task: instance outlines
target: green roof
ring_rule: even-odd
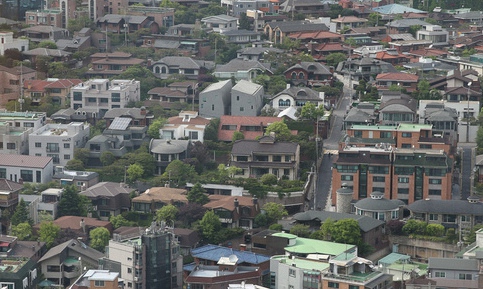
[[[280,233],[275,233],[271,235],[278,237],[282,237],[290,239],[298,238],[297,237],[296,235],[282,232]]]
[[[297,237],[295,245],[285,247],[285,251],[296,254],[320,254],[336,256],[342,254],[348,250],[357,247],[354,245],[337,243],[333,242],[303,238]]]
[[[432,125],[430,124],[416,124],[404,123],[400,123],[398,129],[400,131],[412,131],[417,132],[421,130],[430,130],[432,129]]]
[[[410,256],[402,254],[394,253],[390,253],[390,254],[379,260],[378,263],[386,266],[395,263],[396,261],[403,260],[409,260],[410,258]]]
[[[280,255],[278,256],[274,256],[270,259],[276,260],[280,260],[278,261],[282,263],[294,264],[298,268],[317,271],[323,271],[329,268],[330,267],[329,263],[319,261],[315,260],[298,258],[293,258],[293,259],[288,256],[284,255]]]

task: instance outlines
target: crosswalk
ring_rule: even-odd
[[[330,150],[324,149],[324,154],[338,155],[338,150]]]

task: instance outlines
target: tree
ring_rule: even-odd
[[[323,240],[331,240],[332,236],[332,232],[334,227],[335,222],[330,218],[329,218],[325,220],[320,229]]]
[[[109,230],[103,227],[98,227],[90,231],[89,235],[90,239],[90,246],[95,249],[101,252],[104,252],[106,246],[108,245],[110,237],[110,233]]]
[[[426,80],[422,80],[418,82],[417,87],[417,99],[429,99],[430,97],[430,85],[428,81]]]
[[[168,121],[164,118],[159,117],[155,120],[149,125],[147,133],[151,138],[158,139],[160,138],[160,130],[167,122]]]
[[[282,121],[278,121],[280,122],[274,122],[267,126],[265,134],[269,136],[273,132],[277,141],[285,141],[290,139],[292,135],[290,130],[287,125],[287,124]]]
[[[189,203],[184,205],[179,208],[177,220],[181,223],[180,225],[184,227],[188,227],[192,226],[192,224],[200,220],[204,215],[206,211],[206,208],[199,204],[193,203]]]
[[[483,148],[483,126],[479,126],[478,130],[477,131],[476,140],[477,146],[480,150],[481,149]]]
[[[162,176],[168,177],[171,185],[173,185],[177,187],[185,185],[187,181],[192,179],[196,174],[193,166],[186,164],[179,160],[174,160],[167,166],[165,172]]]
[[[324,114],[324,108],[322,105],[316,106],[316,104],[311,102],[306,102],[302,108],[300,113],[300,117],[304,119],[313,120],[311,121],[316,121],[321,118]]]
[[[123,226],[133,226],[136,224],[133,222],[129,221],[120,214],[116,216],[112,215],[110,216],[109,220],[112,224],[114,228],[115,229],[116,229]]]
[[[191,203],[196,203],[202,205],[203,205],[209,202],[209,198],[208,197],[205,193],[206,193],[206,191],[202,186],[200,183],[196,183],[189,191],[187,195],[188,202]]]
[[[414,36],[412,37],[416,37],[416,35],[417,31],[421,30],[422,26],[420,25],[411,25],[409,28],[408,32]]]
[[[22,223],[29,223],[33,222],[29,219],[29,213],[28,211],[26,202],[21,198],[16,208],[11,220],[11,224],[12,226],[16,226]]]
[[[421,221],[410,219],[412,220],[408,220],[404,226],[402,228],[402,232],[407,235],[416,234],[425,234],[427,224],[423,221]]]
[[[40,48],[57,49],[57,44],[56,46],[55,42],[48,40],[44,40],[40,42],[38,46]]]
[[[74,151],[74,158],[83,162],[84,166],[87,166],[88,161],[90,153],[90,150],[86,148],[76,148]]]
[[[339,243],[343,243],[357,245],[362,245],[362,239],[359,225],[357,221],[353,219],[343,219],[336,222],[333,226],[331,231],[332,241]]]
[[[430,236],[440,237],[444,235],[445,229],[443,225],[439,224],[428,224],[426,227],[426,234]]]
[[[215,118],[209,121],[211,122],[206,126],[204,135],[205,141],[207,140],[214,141],[218,141],[218,129],[220,121],[219,118]]]
[[[214,244],[218,244],[220,239],[219,232],[222,228],[222,224],[218,216],[211,210],[205,213],[202,219],[199,224],[199,226],[202,236],[209,242]]]
[[[82,160],[76,159],[72,159],[68,161],[65,167],[65,169],[70,170],[77,171],[81,171],[85,170],[84,164]]]
[[[233,133],[232,140],[233,143],[237,141],[238,140],[242,140],[244,139],[244,135],[243,133],[239,131],[236,131]]]
[[[263,206],[263,210],[264,210],[267,216],[268,223],[271,224],[275,223],[282,219],[283,217],[288,215],[287,211],[282,204],[280,204],[272,202],[268,202]]]
[[[310,230],[308,225],[299,224],[295,224],[290,230],[290,233],[295,235],[299,237],[303,237],[305,238],[309,236],[310,234]]]
[[[18,239],[22,241],[24,240],[28,240],[32,235],[32,229],[31,225],[27,222],[24,222],[12,227],[12,235],[18,237]]]
[[[45,222],[40,224],[39,231],[39,240],[45,242],[46,242],[47,247],[50,248],[53,244],[55,240],[59,237],[60,229],[60,227],[56,225],[52,222]]]
[[[169,204],[162,207],[162,208],[156,211],[156,219],[159,221],[164,221],[168,223],[174,222],[176,220],[176,216],[178,212],[178,208],[175,206],[171,204]]]
[[[161,84],[160,80],[154,76],[153,72],[146,68],[139,65],[134,65],[129,67],[122,73],[115,77],[115,79],[142,79],[140,92],[141,94],[141,100],[147,99],[147,92],[151,89],[155,87],[160,86]]]
[[[112,164],[116,161],[116,159],[115,155],[111,152],[106,150],[107,151],[102,152],[101,157],[100,155],[100,160],[103,165],[104,166],[108,166]]]
[[[245,12],[241,12],[239,16],[239,27],[238,27],[241,31],[241,29],[250,30],[251,28],[251,26],[250,21]]]
[[[193,144],[190,148],[190,150],[189,155],[198,160],[201,165],[205,164],[209,161],[210,157],[209,151],[206,145],[199,141],[197,141],[193,143]]]
[[[64,191],[61,197],[58,207],[58,212],[59,216],[65,216],[69,215],[74,216],[87,216],[87,209],[90,202],[87,197],[79,194],[75,185],[64,186]]]
[[[260,177],[260,180],[263,185],[272,186],[277,184],[278,180],[277,176],[273,175],[275,174],[271,174],[267,173],[269,174],[265,174]]]
[[[144,171],[142,167],[138,164],[131,164],[127,169],[128,178],[131,183],[133,183],[140,178],[141,178],[144,173]]]

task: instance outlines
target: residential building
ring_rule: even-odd
[[[124,6],[121,8],[126,9],[126,15],[143,16],[147,16],[151,21],[153,20],[158,24],[159,28],[163,27],[168,28],[174,25],[174,17],[175,9],[171,8],[151,6],[145,6],[131,5],[129,6]]]
[[[441,258],[428,258],[428,279],[436,282],[434,288],[438,287],[442,287],[450,289],[463,287],[468,289],[475,288],[481,288],[481,281],[477,280],[481,277],[479,261],[478,259]]]
[[[398,72],[392,64],[382,61],[375,60],[371,58],[367,57],[363,57],[359,59],[348,60],[341,62],[337,65],[336,71],[340,74],[344,75],[344,80],[352,81],[352,84],[355,84],[362,79],[369,81],[374,80],[372,76],[383,73],[394,72]]]
[[[200,104],[199,107],[199,114],[203,117],[219,118],[223,115],[228,115],[230,110],[231,102],[231,95],[232,83],[230,79],[211,84],[202,91],[200,92],[199,99]]]
[[[242,228],[249,230],[253,228],[255,217],[262,211],[257,198],[253,198],[241,196],[232,196],[210,195],[210,202],[203,206],[209,210],[212,210],[220,219],[223,226],[229,228]]]
[[[339,32],[343,31],[348,27],[349,29],[352,28],[360,27],[365,25],[365,24],[368,20],[363,18],[359,18],[355,16],[343,16],[333,19],[331,19],[331,22],[336,24],[336,31]]]
[[[406,284],[412,279],[424,279],[428,274],[427,269],[427,264],[419,262],[413,261],[409,255],[407,255],[396,253],[391,253],[378,261],[379,269],[383,272],[392,275],[393,282],[406,282]]]
[[[263,28],[264,32],[268,37],[268,40],[273,42],[277,44],[283,43],[284,38],[287,37],[293,33],[302,32],[309,32],[328,31],[329,29],[325,23],[312,23],[306,20],[302,20],[298,21],[281,21],[267,22]]]
[[[190,57],[176,56],[167,56],[152,63],[152,71],[157,78],[166,79],[173,75],[177,75],[179,74],[184,76],[188,79],[197,80],[201,75],[206,74],[206,72],[214,68],[214,63],[210,61],[196,60]]]
[[[250,30],[241,29],[239,30],[231,30],[220,33],[223,35],[227,38],[227,42],[229,43],[233,43],[239,45],[245,46],[255,42],[259,42],[261,39],[261,35],[259,32]]]
[[[82,83],[81,83],[71,88],[71,93],[70,98],[71,104],[71,108],[76,109],[82,108],[87,109],[95,109],[99,115],[104,115],[109,109],[116,108],[125,108],[129,102],[133,102],[140,101],[140,81],[132,80],[119,80],[97,79],[92,79]]]
[[[249,10],[257,10],[261,12],[268,13],[278,13],[280,1],[256,0],[257,1],[251,0],[224,0],[220,3],[222,7],[226,7],[232,16],[236,17],[240,17],[240,14],[243,13],[247,14]]]
[[[167,227],[166,224],[159,224],[154,223],[148,228],[142,231],[135,237],[123,239],[121,235],[115,236],[109,243],[106,257],[100,260],[101,267],[106,268],[115,268],[120,274],[127,288],[139,289],[150,288],[169,289],[181,288],[183,280],[182,275],[182,257],[179,253],[179,245],[175,239],[171,227]]]
[[[116,216],[131,209],[131,200],[130,195],[134,190],[123,184],[111,182],[100,182],[80,192],[79,194],[85,196],[90,200],[93,207],[92,210],[97,213],[98,217],[102,220],[108,221],[111,216]]]
[[[354,205],[356,215],[361,215],[371,217],[378,220],[386,221],[402,219],[402,208],[405,204],[400,200],[389,200],[384,197],[384,192],[375,191],[370,194],[370,197],[357,201]]]
[[[353,107],[348,111],[346,116],[344,120],[344,124],[343,126],[345,130],[346,130],[352,126],[357,125],[373,125],[377,123],[377,117],[375,113],[375,104],[367,102],[362,102],[357,105],[357,107]]]
[[[195,230],[188,229],[184,228],[174,228],[173,232],[175,236],[179,243],[180,253],[183,256],[187,256],[191,255],[191,250],[197,247],[198,247],[199,243],[201,239],[198,232]]]
[[[128,68],[135,65],[144,65],[145,60],[137,58],[132,57],[130,53],[119,52],[115,52],[111,53],[103,52],[105,53],[96,53],[90,56],[91,63],[92,67],[85,74],[94,79],[95,77],[107,79],[121,74]],[[102,89],[103,92],[106,89]]]
[[[153,21],[153,18],[143,15],[136,16],[130,15],[110,14],[106,14],[96,20],[96,25],[99,30],[118,34],[125,33],[133,33],[141,29],[146,29],[152,33],[155,34],[159,33],[159,24]],[[129,43],[125,43],[126,46]],[[124,39],[127,41],[127,38]]]
[[[12,101],[17,101],[21,96],[21,89],[23,81],[37,78],[37,72],[30,68],[23,66],[18,66],[11,68],[6,67],[0,65],[0,106],[4,107],[7,102]]]
[[[166,87],[156,87],[148,91],[148,95],[149,99],[144,102],[146,106],[159,105],[167,109],[171,109],[175,105],[181,102],[191,103],[191,104],[199,102],[198,93],[198,84],[196,84],[191,81],[183,81],[179,82],[175,82],[170,84]]]
[[[16,49],[21,52],[29,50],[29,43],[28,39],[14,38],[13,36],[13,32],[0,32],[0,55],[4,55],[5,51],[5,50],[12,49]]]
[[[56,104],[62,107],[65,105],[67,100],[70,95],[70,89],[74,86],[79,84],[83,81],[79,79],[54,79],[50,78],[46,80],[25,80],[23,83],[23,88],[24,96],[31,98],[33,103],[39,104],[42,99],[47,96],[50,97],[53,104]]]
[[[42,112],[8,112],[0,112],[0,152],[4,154],[28,154],[28,139],[30,133],[44,125],[46,120],[46,115]]]
[[[89,138],[90,130],[89,124],[74,122],[68,124],[48,124],[32,132],[29,136],[29,155],[52,157],[54,165],[60,165],[65,166],[69,160],[74,159],[74,150],[77,148],[83,148]]]
[[[430,26],[431,24],[427,22],[421,20],[415,19],[398,19],[385,24],[388,28],[388,34],[397,34],[410,33],[410,27],[416,25],[423,27]]]
[[[233,145],[230,158],[230,164],[235,166],[241,169],[240,176],[257,178],[265,174],[270,173],[278,177],[284,176],[290,180],[299,178],[300,152],[300,145],[292,142],[287,142],[275,141],[275,138],[271,136],[265,136],[257,140],[237,140]]]
[[[172,204],[179,207],[184,204],[188,203],[187,196],[187,190],[183,189],[171,188],[167,186],[165,187],[153,187],[147,190],[143,193],[136,197],[132,199],[132,210],[137,212],[148,213],[155,213],[159,209],[166,205]]]
[[[271,107],[275,109],[277,112],[281,112],[289,107],[293,107],[297,109],[302,107],[308,102],[314,103],[317,107],[318,106],[324,105],[324,92],[318,92],[307,87],[301,87],[293,86],[287,88],[281,92],[275,95],[271,99]]]
[[[149,146],[149,151],[154,157],[156,166],[154,174],[160,175],[165,172],[167,167],[172,161],[177,160],[181,160],[185,159],[189,157],[189,151],[191,144],[191,140],[181,140],[159,139],[151,139]]]
[[[98,183],[99,181],[99,173],[95,172],[87,171],[76,171],[63,169],[65,168],[61,166],[56,166],[54,174],[52,178],[53,180],[58,182],[61,186],[68,185],[74,185],[81,191],[82,191]]]
[[[213,184],[207,183],[209,184],[201,184],[202,187],[208,195],[214,195],[233,196],[242,196],[244,191],[246,190],[242,187],[241,187],[230,185]],[[193,183],[187,183],[185,187],[189,191],[194,185]]]
[[[197,288],[194,286],[203,286],[203,288],[227,288],[229,284],[241,280],[258,285],[262,285],[264,281],[268,282],[270,263],[270,257],[265,255],[219,246],[209,244],[192,250],[191,255],[194,259],[194,263],[188,264],[183,266],[185,282],[190,288]]]
[[[418,103],[410,96],[406,94],[399,93],[388,91],[381,91],[381,103],[379,107],[379,124],[386,125],[396,125],[400,123],[418,123],[417,114],[417,107]]]
[[[410,61],[409,57],[404,54],[401,53],[394,49],[385,49],[384,51],[380,51],[375,54],[374,57],[375,59],[387,62],[392,64],[393,65],[400,65],[404,63],[408,63]],[[365,54],[362,55],[366,56]]]
[[[278,117],[260,116],[250,116],[252,117],[242,116],[222,115],[220,118],[220,123],[218,129],[218,141],[233,142],[233,136],[235,132],[241,132],[243,135],[245,140],[255,140],[259,137],[263,136],[267,127],[271,124],[277,122],[283,121],[283,118]]]
[[[124,9],[129,6],[128,0],[119,0],[109,1],[101,0],[94,0],[88,2],[89,19],[95,22],[98,18],[102,17],[107,14],[117,13],[118,14],[122,14]]]
[[[220,79],[230,79],[235,78],[236,81],[243,80],[251,81],[255,79],[259,74],[263,74],[265,73],[269,75],[273,74],[270,64],[252,60],[247,60],[239,59],[235,58],[226,64],[218,65],[215,69],[213,73],[214,76]]]
[[[270,266],[271,280],[270,288],[321,288],[322,284],[322,276],[324,272],[328,272],[330,266],[328,262],[294,256],[275,255],[270,258]]]
[[[290,39],[295,40],[300,40],[302,44],[307,44],[307,48],[309,52],[315,47],[319,44],[340,44],[343,36],[341,34],[328,31],[315,31],[313,32],[299,32],[291,33],[288,35]]]
[[[4,178],[14,182],[23,183],[21,182],[38,183],[49,183],[52,179],[54,169],[52,157],[30,156],[26,155],[6,154],[0,155],[0,178]]]
[[[416,34],[416,39],[421,40],[427,40],[431,41],[433,46],[447,46],[449,43],[449,32],[445,29],[438,25],[427,25],[422,29],[417,31]]]
[[[27,51],[25,51],[22,53],[28,60],[34,64],[38,63],[37,62],[37,58],[43,58],[47,57],[51,59],[56,62],[61,62],[67,65],[69,66],[67,67],[73,68],[72,66],[73,62],[71,61],[72,59],[72,53],[57,49],[42,48],[38,47]]]
[[[113,225],[108,221],[103,221],[96,218],[85,217],[75,216],[63,216],[53,221],[53,224],[60,227],[61,230],[68,230],[77,237],[77,240],[81,240],[86,243],[89,238],[90,231],[96,228],[101,227],[106,228],[112,236],[113,229]],[[38,231],[40,227],[40,223],[33,226],[33,231]]]
[[[33,216],[38,216],[38,220],[37,220],[36,224],[45,220],[55,220],[58,216],[58,206],[63,194],[64,190],[55,188],[50,188],[41,192],[41,197],[40,201],[37,206],[37,211]]]
[[[104,254],[88,246],[79,240],[72,239],[50,249],[39,261],[39,265],[43,276],[46,280],[50,281],[52,285],[62,286],[66,287],[74,283],[75,280],[81,276],[85,266],[86,269],[95,269],[98,265],[98,259],[104,256]]]
[[[300,62],[289,68],[284,72],[285,78],[290,81],[292,85],[297,86],[301,85],[310,87],[321,86],[332,86],[333,80],[333,73],[329,68],[322,64],[317,62]]]
[[[283,53],[283,50],[277,48],[271,47],[265,47],[261,46],[249,47],[247,46],[237,51],[237,58],[245,60],[250,60],[263,61],[264,58],[267,53]]]
[[[194,111],[181,111],[178,116],[174,116],[168,119],[167,123],[159,130],[160,138],[170,140],[177,140],[186,139],[190,140],[194,142],[198,141],[203,142],[204,138],[204,132],[206,127],[211,121],[198,115],[198,112]]]
[[[206,27],[211,28],[214,32],[219,33],[221,33],[232,30],[237,30],[238,28],[238,18],[227,15],[225,15],[221,14],[221,15],[210,16],[202,18],[201,21]]]
[[[244,80],[240,80],[231,90],[231,115],[244,116],[256,116],[260,114],[263,103],[264,93],[264,89],[262,85],[257,84]]]
[[[416,75],[400,72],[392,72],[388,73],[381,73],[376,76],[376,85],[378,89],[383,90],[389,90],[393,86],[401,87],[409,92],[413,92],[413,91],[417,90],[418,80],[419,82],[419,77]]]
[[[23,185],[15,182],[13,182],[3,178],[4,179],[0,179],[0,217],[5,216],[12,216],[19,201],[19,194],[23,189]],[[0,229],[0,234],[5,234],[9,224],[9,221],[4,218],[1,218]]]
[[[27,11],[25,14],[25,21],[28,26],[43,25],[56,27],[61,28],[68,28],[62,25],[62,10],[53,8],[49,9],[32,11]]]
[[[143,42],[142,47],[149,47],[157,51],[162,51],[166,49],[173,51],[176,51],[177,55],[181,55],[187,57],[191,57],[194,55],[198,58],[206,57],[209,53],[211,48],[208,39],[201,39],[191,38],[191,35],[180,36],[179,33],[175,35],[169,34],[161,35],[163,34],[143,36]],[[173,33],[178,31],[174,30],[173,29]],[[201,30],[205,30],[204,28],[200,28]]]
[[[45,242],[29,241],[19,241],[17,237],[6,235],[0,235],[0,241],[2,245],[0,249],[0,284],[1,288],[10,288],[14,289],[18,288],[35,289],[39,283],[41,274],[38,270],[38,263],[39,259],[46,251]]]
[[[119,272],[111,272],[108,270],[101,270],[91,269],[83,274],[76,280],[72,286],[68,287],[68,289],[110,289],[123,288],[124,286],[123,279],[119,280]]]
[[[35,25],[37,26],[32,26],[21,30],[22,34],[27,37],[30,41],[38,43],[42,41],[46,41],[47,40],[55,42],[60,39],[68,39],[70,38],[68,29],[62,28],[46,25]]]

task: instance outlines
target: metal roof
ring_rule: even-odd
[[[131,118],[115,117],[108,129],[117,130],[126,130],[132,120]]]

